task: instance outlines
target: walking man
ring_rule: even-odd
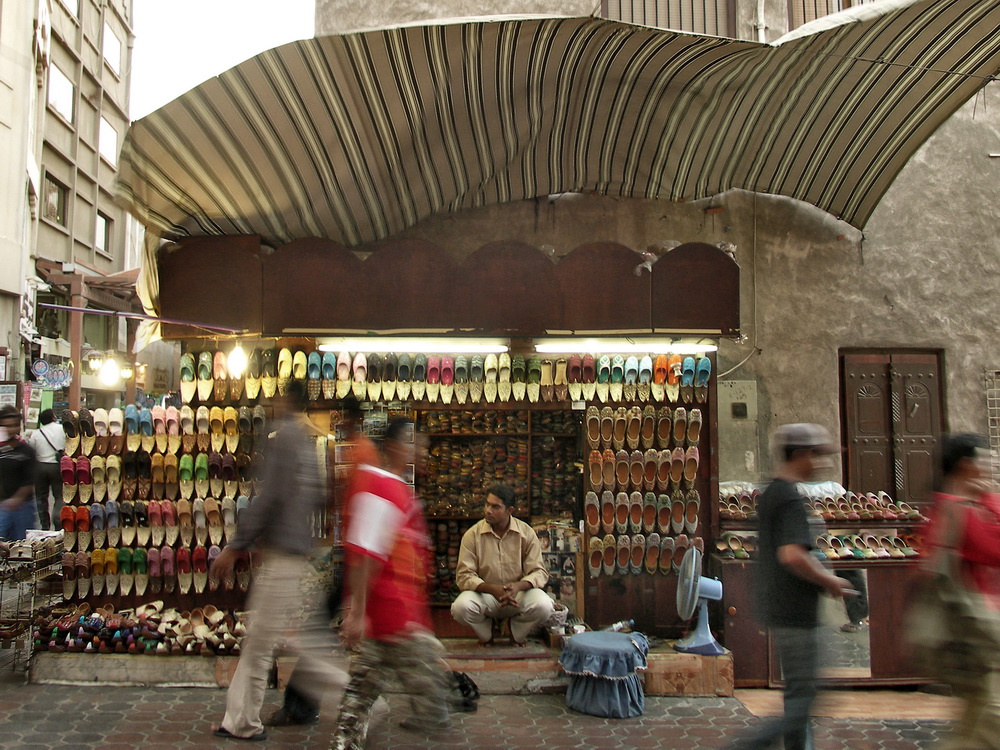
[[[28,443],[35,451],[38,464],[35,485],[35,498],[40,528],[47,530],[53,527],[52,521],[60,518],[60,514],[63,503],[62,496],[63,483],[60,471],[60,456],[65,447],[65,433],[61,425],[56,421],[53,409],[45,409],[39,415],[40,427],[29,436]],[[49,495],[51,491],[53,502],[51,514],[49,508]]]
[[[849,589],[850,583],[823,567],[811,553],[817,536],[823,532],[822,522],[814,529],[806,511],[805,500],[796,489],[796,483],[808,481],[830,465],[828,455],[839,452],[824,428],[817,424],[799,423],[780,426],[773,437],[778,458],[778,467],[773,480],[758,500],[758,560],[755,569],[755,588],[758,617],[769,628],[777,648],[784,680],[784,716],[766,721],[751,735],[734,743],[733,750],[753,750],[774,747],[783,739],[785,750],[807,750],[813,747],[810,728],[810,711],[817,694],[818,650],[817,632],[819,595],[824,592],[841,599]]]
[[[346,612],[341,627],[341,637],[348,646],[360,645],[340,707],[337,730],[331,746],[334,750],[359,750],[363,747],[372,705],[386,688],[389,678],[395,674],[410,695],[413,715],[400,723],[404,728],[429,733],[450,727],[446,697],[446,676],[442,666],[443,648],[432,633],[426,592],[428,547],[421,504],[403,478],[408,465],[415,463],[412,423],[402,417],[390,421],[383,439],[384,469],[363,465],[359,466],[357,492],[350,498],[350,522],[345,541],[348,560]]]
[[[11,404],[0,408],[0,539],[11,541],[24,539],[29,528],[34,528],[36,524],[36,510],[33,501],[36,467],[35,451],[20,437],[22,422],[21,412]]]
[[[300,585],[309,569],[308,555],[312,547],[311,517],[326,504],[316,452],[309,443],[303,421],[307,395],[303,381],[290,381],[285,396],[274,398],[276,434],[264,455],[264,479],[260,492],[241,518],[236,534],[210,568],[210,575],[215,581],[229,573],[238,555],[255,546],[263,550],[263,563],[254,580],[249,596],[250,622],[237,669],[227,693],[226,712],[215,736],[253,741],[267,739],[260,715],[275,646],[288,628],[289,614],[302,608]],[[334,662],[330,620],[321,601],[306,602],[306,621],[290,643],[299,656],[297,688],[317,703],[326,690],[344,686],[348,675]]]

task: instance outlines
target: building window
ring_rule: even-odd
[[[79,12],[79,5],[78,0],[60,0],[63,6],[74,16],[78,16]]]
[[[50,65],[50,69],[47,97],[47,103],[63,116],[70,123],[74,122],[75,100],[75,87],[68,77],[55,65]]]
[[[120,74],[121,64],[121,42],[109,25],[105,22],[104,26],[103,45],[103,54],[106,62],[116,74]]]
[[[112,220],[98,211],[97,215],[95,233],[95,248],[100,252],[106,255],[110,255],[111,251],[111,234]]]
[[[108,120],[102,116],[100,121],[99,142],[99,151],[101,155],[113,165],[117,166],[118,150],[118,133]]]
[[[67,226],[66,209],[68,190],[65,186],[59,183],[47,175],[44,177],[44,217],[63,226]]]

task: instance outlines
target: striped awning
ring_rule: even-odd
[[[593,18],[528,18],[469,21],[397,28],[299,41],[265,52],[198,86],[131,126],[120,157],[119,192],[131,211],[155,234],[167,238],[206,234],[258,234],[274,246],[302,237],[326,237],[351,246],[387,237],[430,215],[568,191],[588,191],[617,196],[691,201],[735,188],[799,198],[861,228],[917,146],[1000,69],[1000,3],[992,0],[891,0],[826,18],[770,45],[647,28]]]

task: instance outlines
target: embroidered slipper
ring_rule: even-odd
[[[632,555],[632,539],[626,534],[619,534],[617,541],[617,564],[616,569],[618,574],[624,575],[629,573],[629,567]]]
[[[673,572],[679,574],[684,555],[691,543],[686,534],[681,534],[674,539],[674,546],[673,563],[672,568]]]
[[[220,453],[216,452],[212,452],[208,457],[209,493],[205,494],[199,493],[199,497],[218,496],[222,496],[224,484],[222,476],[222,458]],[[196,462],[196,473],[198,466]]]
[[[183,353],[180,358],[180,390],[183,404],[189,404],[193,399],[197,388],[195,360],[194,355],[190,353]]]
[[[679,489],[674,491],[671,497],[671,531],[676,535],[684,532],[685,517],[686,511],[686,501],[683,492]]]
[[[622,355],[615,355],[611,361],[611,374],[609,396],[612,402],[621,402],[623,398],[625,359]]]
[[[675,541],[673,537],[661,535],[660,551],[659,556],[659,572],[664,575],[668,575],[672,572],[673,560],[673,556],[675,548]]]
[[[117,571],[119,580],[118,584],[122,596],[128,596],[132,592],[135,580],[133,569],[133,556],[131,548],[123,547],[118,550],[117,555]],[[105,564],[107,569],[108,560],[106,554],[105,559]]]
[[[616,571],[615,566],[617,554],[616,543],[615,537],[609,533],[604,536],[602,541],[603,555],[603,571],[605,575],[614,575]]]
[[[653,365],[651,356],[645,355],[640,359],[639,364],[637,395],[638,400],[648,401],[650,397],[651,391],[652,371]]]
[[[275,348],[268,348],[261,351],[261,392],[265,398],[272,399],[277,390],[277,373],[276,358],[277,356]],[[162,552],[161,554],[161,565],[162,563]]]
[[[633,406],[626,412],[626,429],[625,433],[627,446],[633,450],[639,447],[641,437],[641,433],[643,414],[641,409],[637,406]]]
[[[523,401],[526,397],[526,363],[522,354],[518,353],[511,358],[510,372],[511,388],[511,397],[517,401]]]
[[[598,533],[600,526],[600,513],[597,494],[592,490],[585,495],[585,518],[588,533],[593,535]]]
[[[687,503],[686,504],[684,526],[684,531],[690,535],[695,535],[699,524],[699,519],[701,500],[698,490],[690,489],[686,496]]]
[[[469,374],[469,397],[473,403],[477,403],[481,400],[484,388],[484,361],[481,355],[473,355],[470,361]]]
[[[615,529],[618,534],[623,534],[627,532],[629,520],[629,497],[626,492],[622,491],[616,495],[615,502]]]
[[[633,489],[640,490],[642,489],[644,473],[644,456],[642,452],[638,450],[634,450],[630,455],[629,460],[629,478]]]
[[[693,399],[694,385],[696,366],[694,357],[688,356],[683,359],[681,375],[680,390],[681,400],[685,403],[691,403]]]
[[[436,402],[440,393],[441,375],[441,357],[436,355],[432,355],[427,358],[427,376],[425,392],[427,399],[430,403]]]
[[[258,347],[253,347],[247,359],[247,367],[243,378],[245,394],[248,400],[256,400],[259,396],[261,385],[262,366],[261,353]]]
[[[674,411],[673,418],[673,441],[674,445],[679,447],[684,445],[687,431],[687,413],[685,407],[679,407]]]
[[[193,576],[191,562],[191,553],[187,547],[182,547],[176,551],[175,561],[177,588],[181,594],[185,594],[189,593],[191,589],[193,581]]]
[[[671,499],[666,493],[662,493],[657,496],[657,527],[662,536],[671,534]]]
[[[166,595],[175,592],[177,582],[175,568],[176,570],[176,563],[175,554],[173,548],[165,545],[159,552],[163,591]]]
[[[426,391],[427,370],[428,360],[426,355],[422,353],[417,353],[413,359],[412,369],[412,373],[409,384],[410,390],[413,399],[418,401],[424,398]]]
[[[78,490],[76,460],[70,456],[64,454],[60,460],[60,471],[63,482],[63,499],[65,503],[69,503],[75,496]]]
[[[554,399],[560,401],[566,401],[569,399],[568,376],[567,370],[568,366],[566,358],[558,358],[555,362],[555,368],[553,377],[554,391]]]
[[[687,441],[689,445],[697,445],[700,440],[700,436],[702,425],[702,413],[701,409],[696,408],[691,410],[687,420]]]
[[[658,452],[657,459],[656,489],[661,492],[665,492],[669,489],[670,473],[672,457],[669,448]]]
[[[343,399],[351,390],[351,366],[352,360],[349,352],[343,351],[337,355],[336,374],[336,385],[335,394],[338,399]]]
[[[212,396],[214,401],[220,402],[225,400],[228,392],[228,379],[227,356],[220,350],[216,350],[212,356]]]
[[[542,361],[538,356],[533,356],[528,360],[527,369],[527,393],[529,402],[533,403],[537,403],[541,395],[541,387],[543,375],[543,368]]]
[[[623,449],[615,453],[615,480],[617,487],[621,490],[627,489],[629,480],[629,453]]]
[[[73,599],[76,591],[76,554],[67,550],[61,557],[63,596],[64,600],[69,600]],[[64,505],[64,509],[70,507]]]
[[[642,530],[647,534],[651,534],[657,527],[657,504],[656,495],[652,492],[646,492],[643,497],[642,516]]]
[[[600,440],[605,448],[611,447],[613,443],[614,430],[615,426],[615,413],[611,406],[604,406],[600,412]]]
[[[132,562],[136,595],[140,597],[145,595],[147,589],[149,584],[149,576],[147,552],[144,547],[138,547],[133,552]]]
[[[382,398],[383,382],[384,361],[380,354],[373,353],[367,356],[367,374],[366,395],[368,400],[374,402],[378,401]]]
[[[601,421],[599,412],[596,406],[591,406],[587,408],[585,417],[586,433],[586,438],[589,446],[593,449],[599,448],[601,436]]]
[[[197,354],[197,365],[196,374],[198,399],[202,402],[207,402],[212,395],[214,387],[214,382],[212,377],[213,363],[213,354],[208,351],[202,351]]]
[[[92,415],[89,410],[85,408],[80,408],[78,421],[81,438],[80,449],[81,454],[85,456],[90,456],[93,452],[96,442],[96,431]]]
[[[498,391],[497,387],[498,377],[498,359],[496,354],[490,352],[484,360],[484,395],[488,403],[494,403],[496,399]]]
[[[692,487],[696,481],[700,458],[697,446],[690,446],[685,453],[685,459],[683,475],[684,479],[688,486]]]
[[[106,540],[106,518],[104,506],[99,503],[96,503],[90,506],[90,525],[92,537],[92,542],[95,549],[103,547]]]
[[[631,539],[630,571],[633,575],[637,575],[642,572],[647,550],[647,540],[643,534],[634,534]]]
[[[581,391],[579,397],[586,401],[593,401],[596,395],[596,364],[592,354],[586,354],[582,357],[581,364]]]
[[[643,497],[641,493],[637,491],[633,491],[629,497],[629,533],[636,534],[642,530],[643,512]]]
[[[292,370],[291,375],[294,380],[304,381],[308,379],[308,357],[305,351],[297,349],[293,352],[292,359]]]
[[[600,491],[603,486],[603,456],[599,450],[592,450],[588,458],[589,478],[591,488],[595,491]]]
[[[76,515],[75,508],[70,505],[64,505],[60,512],[60,522],[63,532],[63,547],[65,551],[69,552],[75,547],[77,534],[76,529]]]
[[[590,536],[588,549],[589,553],[588,558],[588,569],[589,573],[592,578],[598,577],[601,573],[603,558],[603,549],[601,539],[596,536]]]
[[[327,351],[322,354],[321,365],[321,390],[323,398],[327,400],[332,400],[336,394],[337,370],[337,356],[332,352]]]
[[[656,411],[653,406],[648,405],[641,411],[640,432],[640,441],[642,447],[648,449],[654,446],[656,435]]]
[[[577,354],[573,354],[568,358],[567,373],[567,390],[569,399],[573,401],[580,401],[583,397],[583,369],[582,358]]]
[[[80,552],[85,551],[90,549],[92,534],[90,528],[90,512],[88,506],[77,506],[76,511],[77,547]]]
[[[683,357],[677,354],[673,354],[668,357],[668,372],[665,387],[665,392],[667,400],[673,403],[677,403],[679,396],[679,391],[682,369]]]
[[[602,456],[603,472],[603,486],[607,489],[614,489],[615,485],[617,459],[616,454],[609,448],[604,451]]]
[[[353,370],[352,391],[354,395],[359,401],[363,401],[367,394],[367,385],[368,367],[366,355],[362,352],[358,352],[353,361]]]
[[[413,365],[411,356],[407,353],[403,353],[398,356],[397,379],[397,386],[396,388],[399,399],[404,401],[409,399],[411,392],[411,384]]]
[[[659,560],[661,548],[661,539],[659,534],[652,532],[646,538],[646,545],[644,561],[646,573],[655,574],[659,568]]]
[[[696,371],[694,381],[694,393],[695,401],[699,403],[706,403],[708,392],[708,386],[712,369],[711,359],[706,356],[702,356],[697,360]]]
[[[182,545],[186,547],[190,547],[194,539],[194,527],[192,513],[192,505],[190,500],[183,497],[177,501],[176,507],[179,531]]]
[[[660,453],[654,449],[651,448],[646,450],[643,456],[643,489],[650,492],[656,488],[657,474]]]
[[[605,490],[601,496],[601,527],[605,534],[614,532],[615,516],[615,510],[616,510],[614,494],[609,490]]]
[[[77,583],[77,596],[81,599],[85,599],[89,596],[91,587],[91,558],[89,553],[85,551],[81,551],[76,554],[75,563],[75,575]]]
[[[191,574],[195,592],[199,594],[204,592],[208,582],[208,554],[207,549],[203,546],[196,546],[191,555],[190,562]],[[180,560],[178,566],[179,570],[181,566]]]
[[[629,356],[625,361],[623,395],[624,400],[629,401],[636,401],[637,393],[638,371],[639,367],[638,358],[635,356]]]
[[[293,354],[289,348],[283,347],[278,351],[277,360],[277,393],[282,396],[286,393],[288,385],[292,378]]]

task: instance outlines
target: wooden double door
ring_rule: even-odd
[[[847,489],[860,492],[888,491],[897,501],[912,503],[926,501],[932,489],[936,462],[935,451],[942,433],[943,394],[940,353],[929,351],[888,350],[875,352],[841,352],[841,398],[842,424],[845,447],[845,475]]]

